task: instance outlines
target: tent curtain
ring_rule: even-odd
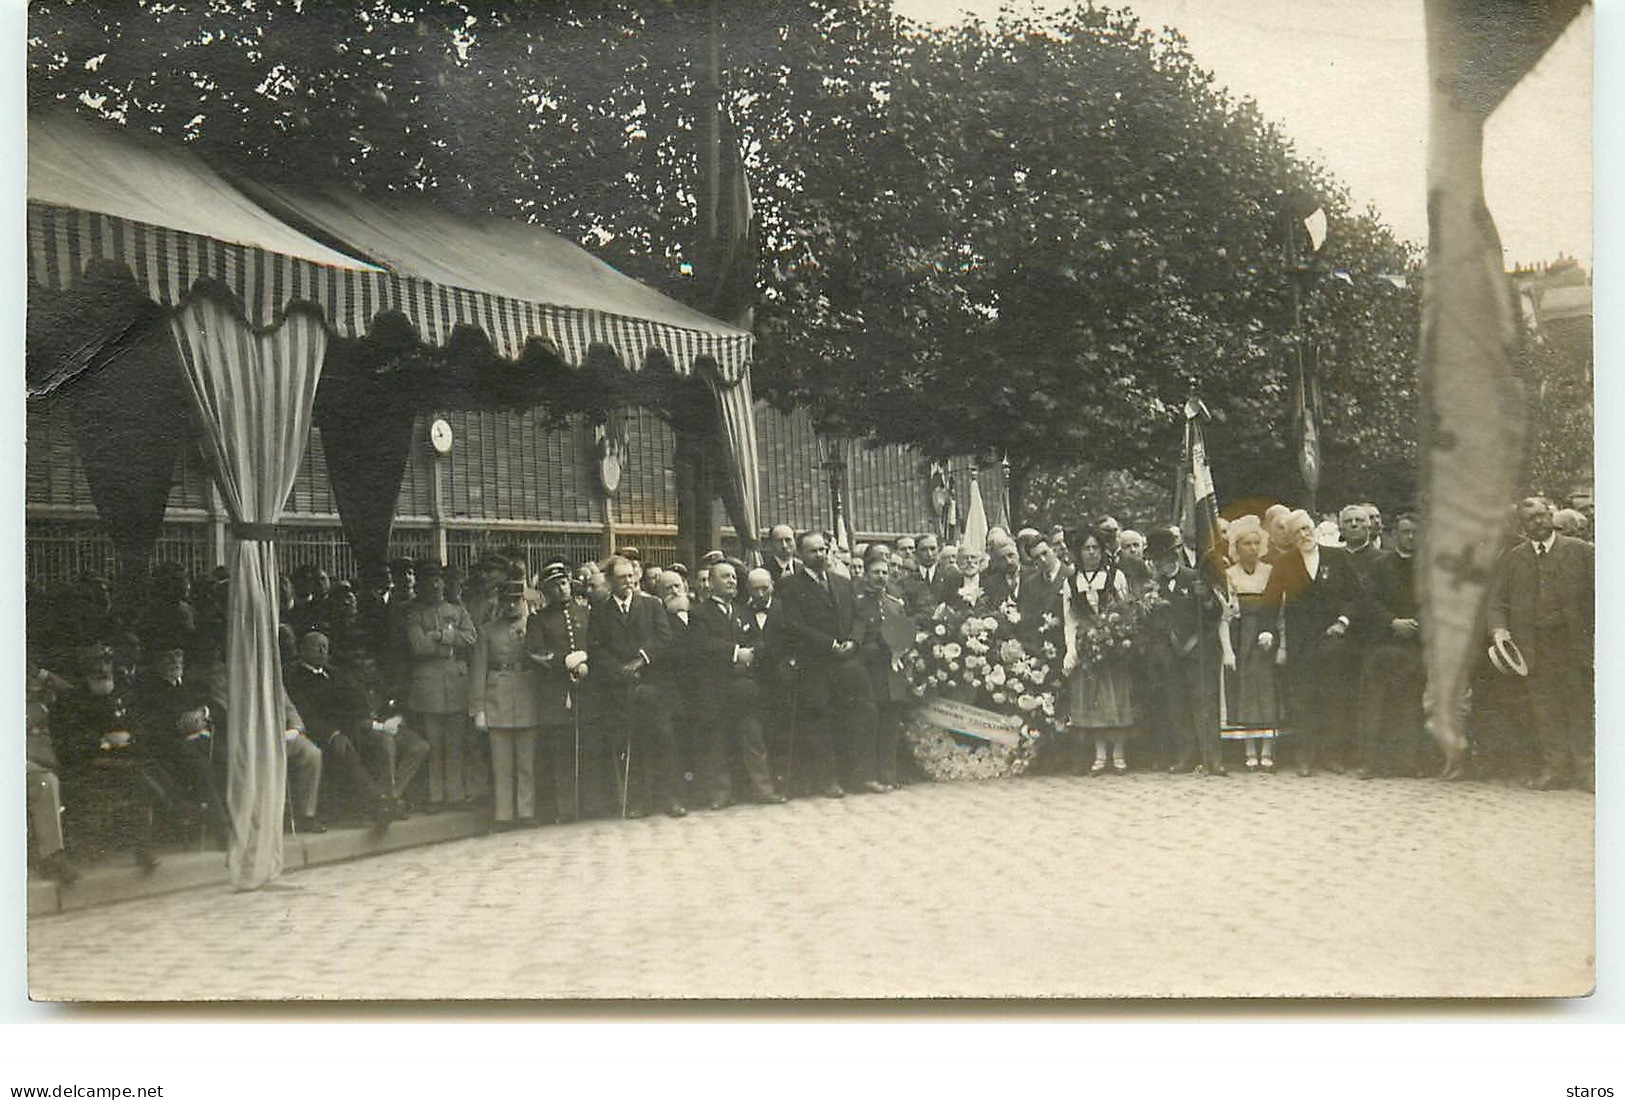
[[[283,864],[282,826],[286,789],[284,702],[278,644],[277,569],[271,531],[290,492],[309,433],[313,403],[328,340],[320,316],[313,311],[292,310],[280,326],[259,334],[238,318],[230,304],[207,296],[194,298],[171,318],[194,418],[234,530],[225,561],[230,573],[227,661],[228,757],[227,803],[232,829],[228,858],[232,884],[238,889],[256,889],[279,875]]]
[[[754,401],[748,372],[743,373],[732,386],[725,383],[716,372],[706,371],[704,376],[716,399],[721,427],[721,440],[729,469],[729,478],[722,495],[729,518],[747,554],[755,554],[759,531],[759,473]]]

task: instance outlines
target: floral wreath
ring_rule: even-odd
[[[928,777],[937,782],[1009,778],[1022,774],[1032,765],[1042,733],[1034,727],[1025,728],[1020,739],[1014,745],[1004,745],[960,736],[924,718],[917,711],[904,723],[903,734],[917,762]]]
[[[1021,719],[1019,738],[1014,744],[1004,745],[954,733],[915,712],[904,725],[904,736],[920,766],[932,780],[992,779],[1021,775],[1031,765],[1041,739],[1055,730],[1061,623],[1051,614],[1039,627],[1033,653],[1014,631],[1023,623],[1020,611],[1010,602],[990,610],[960,602],[941,604],[916,632],[915,646],[903,664],[915,697],[933,696],[969,703]]]

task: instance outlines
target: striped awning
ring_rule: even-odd
[[[358,199],[347,207],[352,218],[336,231],[365,239],[351,250],[394,254],[376,263],[320,242],[252,199],[187,151],[109,132],[58,114],[30,119],[28,233],[28,272],[33,285],[66,291],[98,263],[120,264],[155,303],[176,311],[199,290],[226,291],[257,330],[279,327],[291,307],[315,307],[336,337],[363,337],[383,313],[403,316],[427,346],[443,346],[459,326],[480,329],[503,358],[517,359],[531,341],[539,341],[570,366],[582,366],[592,346],[609,348],[626,368],[637,370],[659,351],[679,374],[689,375],[702,360],[712,360],[724,386],[736,385],[747,371],[751,334],[716,321],[631,280],[567,241],[532,227],[511,224],[505,234],[474,220],[460,236],[453,215],[437,215],[428,240],[410,241],[410,219],[394,218],[392,247],[380,249],[378,235],[355,232]],[[415,258],[442,254],[453,237],[462,251],[455,266],[439,265],[434,275],[479,277],[484,247],[502,286],[459,285],[400,268]],[[526,262],[538,268],[552,260],[571,276],[523,279]],[[594,306],[572,299],[568,287],[592,287]],[[514,252],[514,240],[545,243],[529,253]],[[346,209],[330,199],[310,209]],[[552,293],[529,298],[529,289]],[[491,242],[508,243],[499,253]]]

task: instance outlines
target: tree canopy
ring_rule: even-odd
[[[727,0],[719,5],[723,101],[742,138],[761,227],[756,392],[782,406],[805,403],[823,428],[918,447],[934,457],[966,452],[1008,457],[1020,483],[1063,485],[1080,468],[1164,481],[1179,454],[1179,409],[1193,384],[1216,415],[1208,435],[1222,495],[1301,496],[1292,454],[1294,335],[1286,226],[1301,195],[1317,195],[1333,225],[1303,310],[1306,337],[1319,352],[1327,497],[1408,495],[1414,466],[1415,292],[1373,281],[1415,262],[1372,211],[1355,211],[1331,174],[1303,158],[1250,101],[1233,96],[1197,65],[1179,35],[1143,27],[1131,12],[1084,4],[1040,19],[1008,12],[993,22],[927,29],[897,18],[884,0]],[[710,7],[667,0],[534,4],[370,0],[341,8],[284,0],[37,0],[30,10],[30,97],[184,140],[211,159],[282,182],[428,191],[449,208],[537,220],[581,242],[628,273],[699,305],[697,213],[709,88]]]

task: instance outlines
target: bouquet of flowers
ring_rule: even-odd
[[[1142,630],[1150,610],[1150,595],[1138,594],[1108,604],[1079,624],[1077,643],[1079,665],[1096,666],[1107,660],[1128,658],[1135,655],[1141,646]]]

